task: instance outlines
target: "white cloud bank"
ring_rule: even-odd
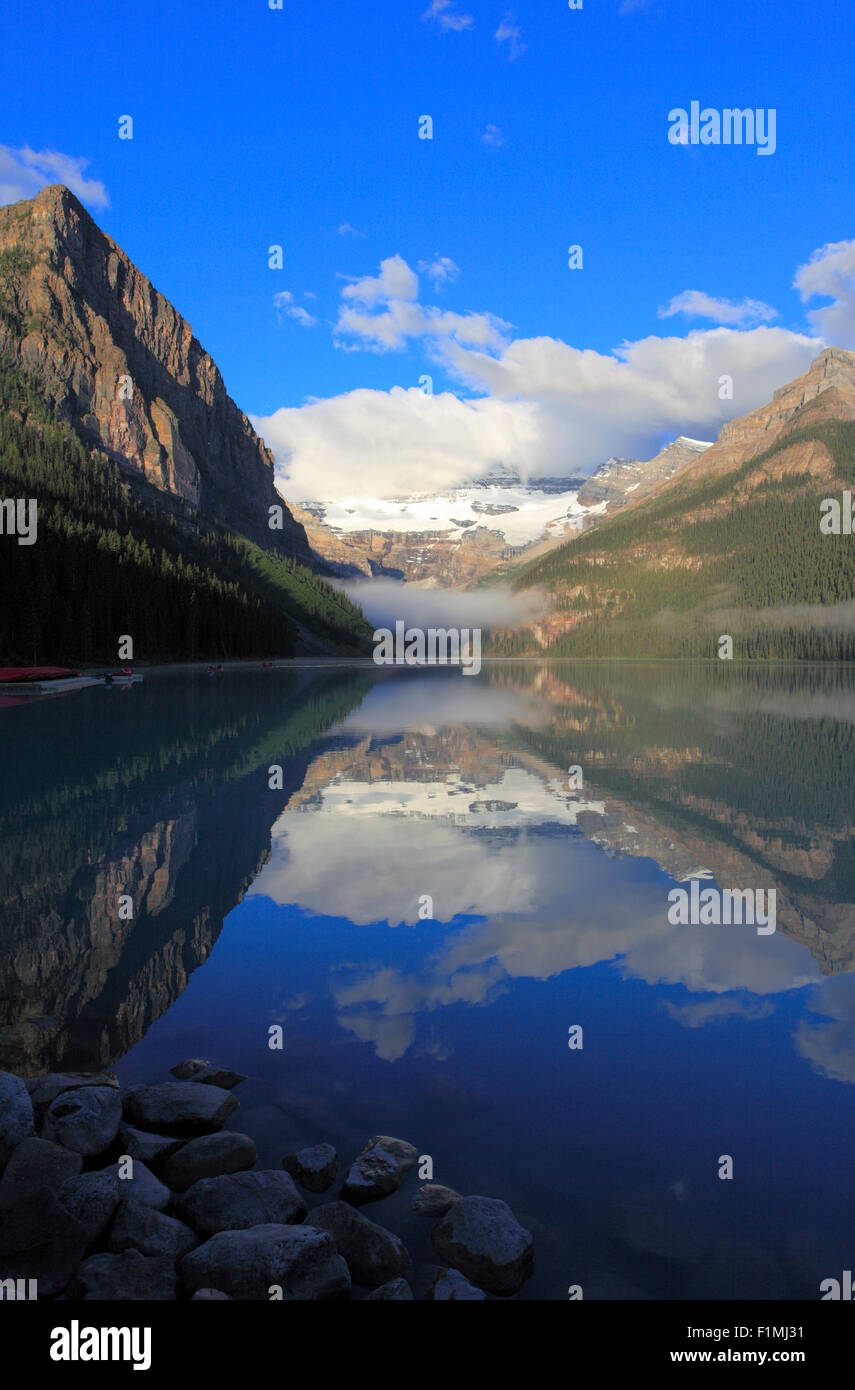
[[[280,490],[294,499],[399,495],[458,487],[501,465],[516,470],[523,479],[545,475],[570,477],[589,472],[610,455],[649,458],[668,440],[680,434],[715,440],[724,421],[760,407],[781,385],[801,375],[827,343],[855,347],[855,240],[824,246],[796,271],[795,284],[804,301],[823,294],[832,302],[807,314],[809,329],[802,333],[768,323],[777,311],[759,300],[724,300],[694,289],[675,295],[658,315],[706,317],[716,326],[691,328],[684,336],[648,336],[604,352],[576,347],[554,337],[514,338],[512,326],[489,311],[455,312],[421,302],[419,276],[399,254],[383,259],[378,273],[349,281],[342,292],[334,341],[348,351],[397,352],[415,347],[460,383],[463,399],[447,391],[427,396],[418,386],[420,367],[411,363],[405,368],[412,384],[386,390],[360,389],[252,420],[275,453]],[[439,289],[457,279],[456,263],[438,253],[418,267]],[[733,400],[719,399],[720,378],[732,378]]]

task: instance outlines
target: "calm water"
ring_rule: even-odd
[[[128,691],[98,689],[0,708],[0,1067],[24,1073],[115,1066],[123,1083],[161,1079],[180,1058],[205,1055],[249,1074],[233,1124],[257,1139],[261,1166],[275,1166],[293,1145],[331,1140],[346,1161],[376,1132],[403,1136],[433,1158],[436,1181],[505,1199],[536,1238],[536,1271],[520,1297],[561,1300],[578,1283],[586,1298],[819,1297],[819,1282],[852,1266],[855,1072],[855,682],[848,671],[554,663],[486,666],[480,675],[345,668],[227,672],[219,678],[164,671]],[[670,925],[667,892],[696,877],[703,887],[776,889],[777,932],[762,936],[752,926]],[[426,1221],[409,1215],[410,1191],[375,1205],[367,1214],[401,1232],[416,1258],[430,1259]],[[284,1026],[284,1051],[268,1049],[270,1025]],[[120,919],[119,894],[133,897],[134,918]],[[732,1156],[733,1180],[718,1177],[720,1156]],[[567,1046],[572,1026],[582,1026],[582,1049]],[[571,787],[570,766],[582,767],[583,788]]]

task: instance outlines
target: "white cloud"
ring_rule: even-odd
[[[254,426],[275,452],[278,481],[285,497],[308,499],[319,497],[386,496],[418,489],[453,487],[470,477],[482,475],[500,462],[523,470],[536,451],[539,432],[537,404],[484,399],[462,401],[449,392],[428,396],[417,386],[383,390],[360,389],[330,399],[279,410],[269,417],[253,419]]]
[[[340,345],[384,351],[403,348],[409,339],[453,340],[461,345],[496,351],[505,344],[509,325],[489,313],[454,313],[418,303],[419,284],[417,276],[399,254],[382,261],[379,275],[358,280],[342,289],[342,298],[349,302],[341,307],[335,333]],[[442,258],[428,267],[436,282],[439,275],[447,282],[454,278],[458,269],[450,258]]]
[[[461,31],[474,27],[474,17],[451,8],[451,0],[432,0],[431,4],[421,17],[422,21],[435,21],[444,31]]]
[[[365,234],[361,232],[346,221],[338,227],[337,232],[339,236],[347,236],[357,238],[364,238]]]
[[[508,58],[511,62],[526,52],[526,45],[521,42],[521,30],[515,22],[513,14],[507,12],[495,33],[495,38],[499,44],[508,43]]]
[[[102,182],[86,177],[85,172],[91,161],[81,157],[75,157],[51,150],[33,151],[28,145],[17,149],[0,144],[0,206],[35,197],[42,188],[57,183],[63,183],[81,200],[96,208],[110,207],[110,199]]]
[[[500,147],[504,142],[504,136],[501,128],[493,124],[488,124],[485,130],[481,136],[481,142],[491,147]]]
[[[745,299],[739,302],[710,296],[699,290],[687,290],[673,297],[666,306],[658,309],[658,318],[668,318],[680,314],[690,318],[707,318],[721,325],[740,326],[749,323],[769,322],[778,316],[775,309],[760,301]]]
[[[293,303],[293,295],[290,291],[284,290],[274,295],[274,306],[305,327],[315,326],[318,321],[303,308]]]
[[[387,391],[362,389],[252,420],[274,451],[282,493],[293,498],[386,496],[458,486],[504,464],[523,476],[572,476],[592,469],[610,455],[650,458],[664,439],[683,433],[699,438],[716,436],[723,421],[717,381],[725,372],[734,378],[734,414],[744,414],[771,399],[775,389],[804,372],[823,345],[815,339],[771,326],[742,331],[724,328],[691,331],[686,338],[650,337],[603,354],[549,338],[517,339],[496,355],[465,346],[461,336],[434,337],[431,351],[482,397],[462,400],[448,392],[427,396],[416,385]],[[382,318],[365,316],[362,331],[388,332],[390,345],[401,345],[405,329],[436,332],[458,320],[461,335],[473,331],[471,319],[397,304]],[[404,306],[413,313],[413,322],[400,324]]]
[[[419,271],[432,281],[435,288],[439,288],[448,283],[457,279],[460,273],[459,268],[451,258],[436,255],[432,261],[420,261],[418,265]]]
[[[395,300],[411,301],[416,299],[418,294],[418,278],[400,255],[397,254],[382,261],[379,276],[359,279],[342,289],[342,297],[370,307],[377,303]]]
[[[831,304],[809,311],[807,316],[817,332],[829,342],[844,348],[855,348],[855,240],[827,244],[813,252],[808,263],[798,268],[794,283],[804,302],[818,295],[832,298]]]

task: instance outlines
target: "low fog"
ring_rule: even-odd
[[[515,593],[506,585],[496,585],[481,590],[442,589],[387,579],[344,580],[340,585],[352,600],[360,604],[369,622],[376,628],[393,628],[396,621],[403,621],[410,627],[425,629],[429,627],[510,628],[521,626],[545,614],[549,605],[548,596],[535,589]]]

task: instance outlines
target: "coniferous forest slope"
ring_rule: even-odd
[[[848,493],[855,489],[855,354],[827,348],[803,377],[778,391],[770,405],[725,427],[714,447],[650,498],[514,572],[511,583],[516,590],[539,587],[552,609],[541,621],[517,632],[493,632],[488,648],[497,653],[592,657],[717,657],[720,637],[732,636],[734,659],[852,660],[855,656],[855,540],[847,529]],[[835,508],[841,512],[839,534],[832,530]]]
[[[0,209],[0,499],[36,499],[36,542],[18,544],[6,521],[0,553],[0,664],[79,664],[117,660],[119,636],[132,635],[134,657],[143,661],[292,656],[299,650],[367,651],[371,632],[359,609],[315,571],[303,531],[273,487],[272,457],[225,391],[219,372],[185,322],[96,224],[66,188],[45,188],[34,200]],[[271,508],[278,511],[279,526],[270,525]]]

